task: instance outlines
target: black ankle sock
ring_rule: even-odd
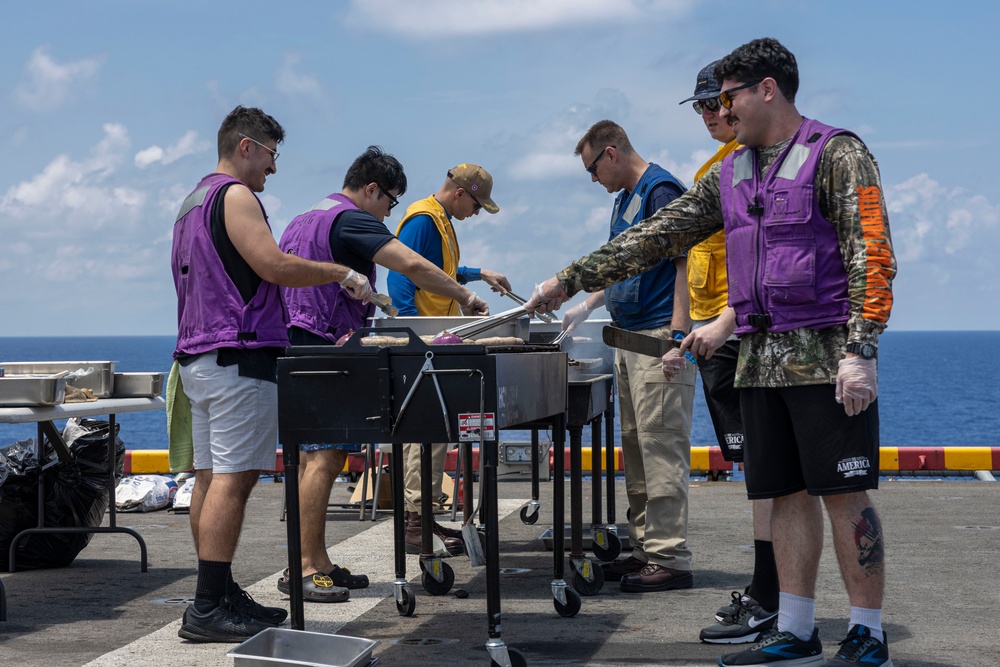
[[[194,606],[200,613],[206,613],[218,607],[222,597],[226,595],[232,577],[231,570],[231,563],[199,560],[198,567],[198,573]]]
[[[774,611],[778,609],[779,591],[778,577],[774,558],[773,543],[769,541],[754,540],[755,552],[755,566],[753,578],[746,594],[755,599],[765,610]]]

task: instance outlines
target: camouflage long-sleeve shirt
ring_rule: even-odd
[[[821,212],[836,228],[848,281],[850,312],[847,324],[820,330],[802,328],[782,333],[760,331],[742,336],[735,387],[782,387],[836,382],[837,365],[848,342],[875,344],[889,317],[892,304],[892,281],[897,270],[877,163],[862,142],[848,135],[837,135],[826,144],[814,180]],[[633,226],[598,250],[574,262],[556,276],[570,296],[579,291],[597,291],[647,269],[665,257],[677,256],[724,227],[720,198],[719,164],[715,166],[683,195],[651,217]],[[774,146],[757,149],[762,178],[787,144],[787,140]]]

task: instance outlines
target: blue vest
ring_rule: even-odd
[[[249,303],[245,303],[238,289],[228,275],[215,247],[211,230],[211,219],[214,202],[223,186],[241,182],[227,174],[213,173],[203,179],[183,203],[174,224],[171,264],[178,300],[178,337],[175,353],[198,354],[220,348],[237,348],[288,347],[286,313],[277,285],[262,280],[257,292]]]
[[[605,289],[605,305],[615,323],[623,329],[634,330],[652,329],[669,325],[672,319],[676,272],[672,259],[668,258],[649,270]],[[611,219],[610,240],[647,217],[646,213],[649,194],[656,185],[666,182],[675,184],[682,193],[686,188],[670,173],[658,165],[651,163],[631,192],[621,192],[616,199]]]
[[[373,315],[375,306],[355,299],[338,282],[302,288],[280,288],[289,312],[290,324],[333,342],[346,333],[363,327],[367,318]],[[279,243],[281,250],[309,260],[324,262],[335,262],[330,245],[330,233],[338,217],[344,212],[359,209],[349,198],[341,194],[331,194],[308,211],[294,218],[284,232]],[[370,284],[374,286],[376,278],[376,271],[374,263],[368,277]]]
[[[778,334],[798,328],[822,329],[846,323],[849,317],[848,280],[835,227],[822,216],[814,186],[819,161],[826,143],[837,134],[854,134],[805,118],[787,147],[771,166],[762,181],[755,150],[743,147],[725,158],[720,170],[720,191],[725,229],[729,286],[729,305],[734,308],[737,319],[736,335],[741,335],[764,329]]]

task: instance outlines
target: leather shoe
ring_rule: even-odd
[[[646,563],[631,555],[626,558],[620,558],[608,563],[600,564],[604,574],[605,581],[619,581],[625,576],[630,574],[637,573],[645,567]]]
[[[620,584],[620,589],[625,592],[655,592],[691,588],[693,584],[693,573],[689,571],[676,570],[651,563],[647,563],[638,573],[629,574],[622,578]]]

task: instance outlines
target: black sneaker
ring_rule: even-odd
[[[229,598],[232,604],[244,610],[254,619],[260,620],[273,626],[277,626],[284,622],[288,615],[288,611],[281,607],[267,607],[256,602],[244,589],[237,587],[236,592],[229,592]]]
[[[755,600],[746,594],[749,589],[749,585],[742,594],[736,591],[731,592],[732,601],[729,604],[722,606],[716,611],[715,616],[716,621],[720,623],[732,622],[739,608],[744,604],[752,603],[756,604]]]
[[[744,595],[739,601],[735,615],[721,622],[701,630],[699,637],[702,642],[735,644],[755,642],[759,640],[763,634],[774,626],[777,620],[778,612],[764,610],[755,600]]]
[[[219,606],[207,613],[201,613],[191,604],[184,612],[182,625],[177,633],[179,637],[195,642],[207,642],[240,643],[273,626],[250,616],[245,605],[234,602],[226,595],[220,602]]]
[[[792,666],[821,665],[824,661],[821,642],[818,637],[818,629],[814,629],[809,641],[800,640],[790,632],[780,632],[775,628],[763,635],[760,640],[744,651],[722,656],[717,663],[720,667],[741,666],[751,665],[756,666],[773,665]]]
[[[824,662],[824,667],[843,667],[847,666],[870,667],[892,667],[887,648],[887,636],[884,636],[885,641],[880,641],[872,637],[869,628],[863,625],[854,625],[847,636],[840,644],[840,648],[834,658]]]

